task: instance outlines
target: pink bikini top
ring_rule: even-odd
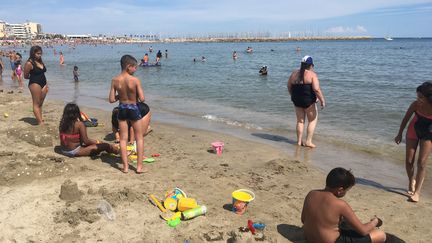
[[[75,134],[72,134],[60,133],[60,138],[63,144],[66,144],[66,139],[69,138],[75,138],[80,139],[80,135],[79,133]]]
[[[432,120],[432,115],[430,115],[428,116],[421,113],[417,111],[415,113],[418,115],[428,119]]]

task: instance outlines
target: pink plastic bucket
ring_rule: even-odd
[[[221,155],[223,150],[224,144],[223,142],[217,141],[210,144],[212,145],[214,151],[215,151],[217,155]]]

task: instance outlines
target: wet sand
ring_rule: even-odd
[[[0,242],[186,242],[256,242],[303,242],[300,217],[303,200],[309,190],[323,188],[326,173],[307,162],[307,148],[299,148],[297,154],[265,144],[238,138],[225,134],[152,122],[153,131],[145,139],[145,155],[160,154],[152,164],[145,164],[150,172],[142,175],[135,174],[133,164],[129,174],[124,174],[119,171],[121,164],[120,158],[105,153],[95,157],[69,158],[58,153],[58,123],[65,103],[48,100],[44,106],[45,127],[33,126],[35,121],[31,109],[31,98],[27,91],[22,94],[8,94],[5,89],[0,95],[0,144],[0,192],[2,196],[0,207]],[[402,189],[396,192],[375,186],[361,180],[345,197],[362,221],[366,222],[376,215],[384,220],[382,229],[408,242],[429,242],[432,235],[429,228],[432,211],[432,203],[429,197],[422,197],[420,203],[409,203]],[[175,228],[170,228],[160,217],[160,210],[147,200],[151,193],[161,200],[166,191],[178,187],[197,200],[198,204],[207,206],[208,214],[181,223]],[[80,107],[91,117],[96,117],[104,125],[87,129],[90,137],[111,142],[110,113],[102,110]],[[232,191],[240,188],[251,189],[257,197],[249,205],[244,215],[235,215],[230,209]],[[267,224],[262,236],[254,237],[248,232],[240,232],[238,228],[246,225],[248,219]],[[111,204],[116,215],[113,221],[98,212],[97,205],[104,199]],[[327,160],[323,148],[316,148],[323,153],[314,152],[314,161],[321,158],[328,163],[328,168],[344,165],[344,161]],[[210,143],[217,140],[225,141],[225,148],[221,156],[217,156],[210,147]],[[376,181],[363,175],[362,179]],[[390,182],[385,187],[392,187],[394,183]]]

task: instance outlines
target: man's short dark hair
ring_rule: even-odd
[[[345,189],[349,188],[355,185],[355,178],[351,172],[352,171],[339,167],[332,169],[327,176],[326,181],[326,187],[331,188],[337,188],[341,187]]]
[[[120,61],[121,66],[122,70],[125,70],[128,65],[137,65],[137,61],[133,56],[129,55],[123,55]]]

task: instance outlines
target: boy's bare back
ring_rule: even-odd
[[[321,190],[310,191],[305,200],[302,215],[303,227],[306,235],[311,242],[333,242],[339,237],[339,224],[341,213],[341,208],[346,207],[346,203],[329,192]]]
[[[122,72],[122,73],[118,75],[112,79],[111,90],[112,94],[118,93],[118,100],[123,104],[135,104],[139,101],[144,101],[144,96],[140,81],[139,79],[131,75],[126,72]],[[110,96],[110,102],[112,97]]]

